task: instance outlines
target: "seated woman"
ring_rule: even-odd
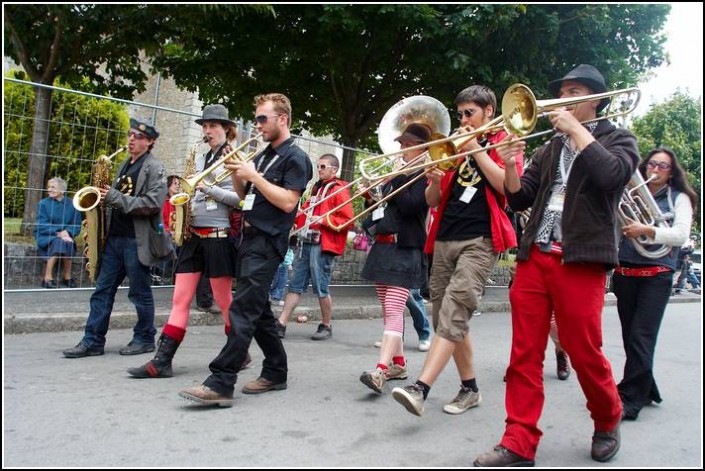
[[[77,285],[71,277],[71,257],[75,256],[76,248],[74,240],[81,230],[81,215],[73,206],[71,201],[64,196],[67,186],[66,182],[60,178],[56,177],[48,180],[47,189],[49,197],[41,200],[38,205],[37,216],[37,222],[34,232],[35,239],[37,243],[39,255],[46,261],[46,269],[42,282],[42,287],[51,289],[60,287],[57,281],[53,279],[53,273],[57,260],[64,259],[62,286],[73,288]]]

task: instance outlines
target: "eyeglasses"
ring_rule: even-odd
[[[333,169],[337,168],[336,166],[324,164],[319,164],[318,167],[319,170],[324,170],[328,168],[333,168]]]
[[[651,160],[649,161],[648,161],[646,165],[651,169],[659,168],[659,169],[664,171],[669,170],[671,169],[671,165],[665,162],[658,162]]]
[[[259,115],[255,116],[255,121],[260,124],[263,124],[267,122],[269,118],[282,116],[280,115],[282,114],[278,114],[274,115]]]
[[[131,130],[129,130],[127,134],[129,139],[129,137],[133,137],[136,139],[140,140],[144,139],[148,137],[146,134],[139,132]]]
[[[460,121],[464,118],[462,117],[471,118],[477,111],[477,109],[464,109],[466,110],[459,111],[457,112],[457,116]]]

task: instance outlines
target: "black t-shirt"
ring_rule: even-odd
[[[113,187],[122,193],[129,196],[135,196],[135,190],[138,176],[141,170],[145,154],[144,154],[136,161],[130,164],[129,157],[127,164],[122,170]],[[109,231],[109,236],[135,237],[134,225],[132,217],[123,213],[117,208],[113,208],[111,215],[111,223]]]
[[[479,168],[471,160],[472,165],[468,165],[466,160],[458,168],[455,173],[449,198],[443,213],[436,239],[442,241],[449,241],[466,240],[480,236],[491,237],[490,213],[486,195],[486,180]],[[476,190],[469,202],[461,201],[461,197],[469,186]]]
[[[255,158],[254,163],[259,172],[264,172],[264,178],[271,183],[289,190],[297,190],[303,192],[313,175],[313,168],[309,157],[302,149],[295,145],[293,138],[289,138],[281,144],[278,148],[274,149],[270,145]],[[276,236],[289,233],[297,213],[297,209],[287,213],[278,208],[267,200],[256,187],[249,184],[245,188],[247,195],[252,191],[255,196],[254,204],[251,210],[243,212],[245,221],[255,228],[272,236]]]

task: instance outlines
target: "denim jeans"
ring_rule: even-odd
[[[129,279],[128,299],[135,305],[138,319],[134,329],[133,339],[134,343],[153,345],[156,332],[154,325],[155,308],[150,283],[150,267],[141,264],[138,258],[136,238],[110,236],[107,240],[106,246],[103,253],[95,290],[90,299],[90,313],[86,323],[84,336],[81,342],[90,349],[101,348],[105,345],[105,337],[107,333],[116,293],[118,288],[127,275]]]
[[[335,257],[333,254],[321,251],[321,244],[315,244],[303,243],[293,262],[293,272],[289,288],[289,292],[298,293],[300,294],[306,292],[310,280],[314,292],[320,299],[329,296],[329,285]]]
[[[407,299],[406,306],[409,310],[413,321],[413,325],[418,335],[420,341],[429,340],[430,338],[431,332],[423,297],[422,297],[420,288],[415,288],[410,290],[410,295]]]
[[[278,268],[276,273],[272,284],[270,288],[270,297],[273,299],[278,301],[283,299],[285,292],[288,280],[288,267],[285,263],[281,263]]]

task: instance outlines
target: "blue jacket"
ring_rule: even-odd
[[[81,227],[81,215],[74,207],[71,200],[64,196],[61,201],[48,197],[39,201],[37,213],[37,223],[34,229],[34,235],[39,248],[46,249],[53,239],[57,237],[56,233],[65,229],[73,239],[80,233]]]

